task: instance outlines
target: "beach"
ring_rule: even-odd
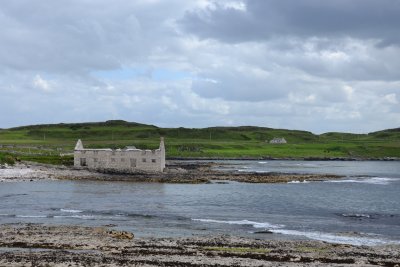
[[[315,241],[264,241],[225,235],[209,237],[175,238],[136,238],[132,233],[114,230],[107,227],[51,226],[33,224],[0,225],[0,265],[5,266],[205,266],[322,266],[400,266],[400,251],[399,246],[393,246],[365,247],[335,244]]]

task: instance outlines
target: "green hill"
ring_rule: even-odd
[[[318,135],[305,131],[292,130],[250,126],[230,127],[186,128],[161,128],[156,126],[118,120],[113,120],[104,122],[74,123],[47,124],[24,126],[0,130],[0,153],[12,155],[22,159],[53,163],[71,164],[71,156],[61,156],[72,152],[77,139],[82,139],[86,147],[99,148],[105,147],[122,148],[128,145],[133,145],[145,149],[153,149],[158,147],[160,136],[164,136],[166,140],[167,157],[226,158],[330,158],[338,157],[345,158],[369,158],[400,157],[400,128],[381,131],[365,134],[357,134],[332,132]],[[283,137],[287,140],[288,144],[269,144],[268,141],[276,137]]]

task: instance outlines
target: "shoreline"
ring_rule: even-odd
[[[220,161],[234,161],[238,160],[243,161],[269,160],[276,161],[334,161],[400,161],[400,158],[394,157],[373,158],[341,157],[302,157],[298,158],[286,157],[281,158],[273,157],[169,157],[165,159],[168,160],[190,161],[194,160],[203,161],[219,160]]]
[[[97,266],[119,266],[123,265],[146,266],[266,266],[291,266],[295,267],[306,266],[400,266],[400,245],[390,245],[370,247],[327,243],[319,241],[293,240],[256,240],[232,235],[198,236],[178,238],[136,238],[133,233],[118,230],[108,226],[94,227],[88,227],[69,225],[18,224],[0,224],[0,265],[13,266],[25,266],[29,264],[33,266]]]
[[[217,170],[214,168],[222,165],[220,163],[206,162],[197,162],[193,163],[181,160],[175,161],[170,160],[167,165],[166,170],[162,173],[140,171],[133,173],[120,173],[113,171],[98,172],[98,171],[80,168],[42,164],[31,162],[24,162],[11,166],[0,168],[0,182],[38,181],[49,180],[71,180],[94,181],[115,181],[138,182],[163,183],[181,183],[190,184],[211,183],[214,181],[226,182],[231,181],[247,183],[280,183],[299,182],[322,181],[332,180],[344,178],[344,176],[329,174],[301,174],[297,173],[259,172],[242,172],[230,170]]]

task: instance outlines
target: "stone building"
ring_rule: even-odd
[[[74,167],[85,167],[89,169],[104,171],[113,171],[131,173],[139,170],[148,171],[163,172],[165,165],[165,152],[164,139],[161,137],[159,148],[154,150],[141,150],[131,146],[124,149],[85,149],[80,138],[77,142],[74,152]]]
[[[274,138],[268,143],[275,144],[285,144],[288,142],[284,139],[286,138],[281,137],[283,138]]]

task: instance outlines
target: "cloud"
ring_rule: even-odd
[[[397,95],[394,93],[390,93],[392,94],[388,94],[384,96],[384,99],[390,104],[397,104],[399,103],[397,99]]]
[[[33,85],[35,88],[45,92],[51,92],[52,90],[50,83],[42,78],[40,75],[36,75],[33,80]]]
[[[24,71],[30,70],[65,73],[65,72],[84,73],[93,70],[111,70],[133,62],[145,61],[148,55],[160,44],[156,38],[174,33],[167,25],[170,13],[180,9],[176,1],[135,1],[115,0],[111,6],[109,1],[102,0],[94,1],[63,0],[59,1],[44,0],[39,2],[35,1],[5,1],[0,9],[0,22],[4,30],[1,34],[3,48],[0,52],[0,57],[3,67]],[[179,1],[182,8],[188,5]]]
[[[334,131],[362,132],[397,127],[400,122],[399,92],[400,86],[399,6],[396,0],[349,0],[328,1],[306,0],[250,0],[139,1],[115,0],[111,6],[109,1],[48,0],[36,1],[4,1],[0,8],[0,22],[2,26],[0,48],[0,112],[10,115],[0,117],[0,128],[29,124],[122,119],[171,127],[203,127],[219,125],[249,125],[310,130],[315,132]]]
[[[379,40],[381,45],[399,44],[398,26],[400,22],[400,6],[397,0],[354,0],[350,1],[346,0],[327,1],[309,0],[294,1],[288,0],[252,0],[240,2],[245,8],[238,9],[227,5],[219,4],[216,0],[212,6],[206,9],[190,10],[180,22],[185,30],[202,38],[211,38],[226,42],[238,42],[261,41],[279,36],[318,37],[352,37],[362,39],[372,39]]]

